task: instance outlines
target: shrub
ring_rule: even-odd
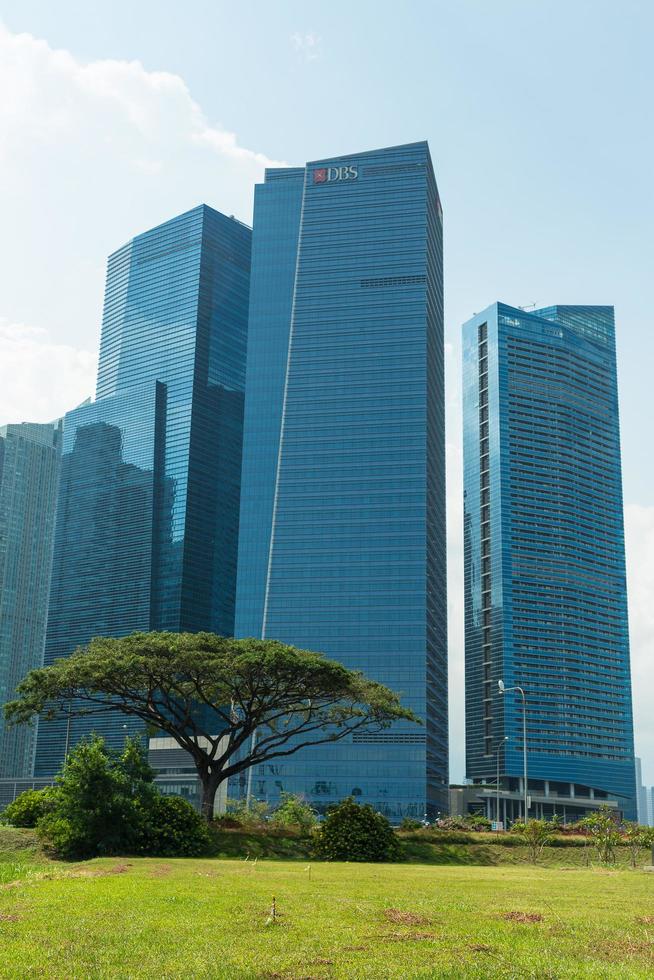
[[[141,827],[138,849],[141,853],[166,857],[196,857],[207,853],[211,842],[209,830],[201,815],[188,801],[176,796],[166,796],[157,794],[141,815]]]
[[[439,829],[448,830],[481,831],[490,830],[491,822],[488,818],[480,814],[466,814],[466,815],[446,817],[438,821],[436,825]]]
[[[636,868],[640,854],[642,849],[648,848],[652,848],[654,844],[654,828],[647,826],[642,826],[635,822],[626,820],[623,826],[624,840],[629,849],[632,867]]]
[[[229,819],[235,820],[239,826],[246,828],[259,828],[265,824],[269,815],[269,804],[265,801],[260,801],[252,798],[249,802],[245,799],[227,800],[227,812],[224,816]]]
[[[37,833],[44,846],[63,858],[83,859],[96,856],[129,853],[168,856],[196,856],[208,850],[210,840],[208,831],[200,816],[186,801],[176,797],[163,797],[153,784],[154,772],[148,765],[145,751],[138,738],[127,738],[122,754],[109,750],[101,737],[95,735],[78,744],[70,754],[57,781],[55,804],[36,824]]]
[[[409,817],[404,817],[399,825],[399,829],[403,831],[412,831],[422,829],[423,825],[420,821],[415,818]]]
[[[598,810],[588,815],[581,822],[586,828],[597,850],[600,860],[605,863],[613,862],[615,858],[615,847],[621,843],[621,836],[616,814],[606,805],[602,805]]]
[[[277,827],[291,827],[296,826],[306,833],[310,832],[317,823],[317,816],[315,810],[299,796],[288,793],[282,793],[281,802],[272,815],[271,822]]]
[[[71,820],[66,817],[61,816],[56,812],[51,812],[42,818],[37,825],[36,831],[39,839],[47,851],[51,851],[58,857],[64,859],[75,859],[89,855],[84,852],[89,845],[88,838],[82,838],[79,827],[75,826]]]
[[[483,815],[478,813],[468,815],[467,820],[467,825],[474,830],[491,830],[492,823],[490,819]]]
[[[401,854],[401,847],[388,820],[382,815],[378,813],[368,804],[362,805],[349,798],[328,809],[326,818],[316,834],[315,849],[318,856],[334,861],[378,862],[399,860]]]
[[[39,790],[29,789],[18,795],[4,810],[0,816],[1,822],[17,827],[35,828],[40,819],[53,810],[56,805],[57,797],[57,790],[53,787],[47,787]]]
[[[109,750],[101,737],[94,735],[79,743],[70,754],[57,781],[57,804],[54,810],[37,823],[37,833],[44,844],[62,857],[71,858],[86,858],[104,854],[113,854],[133,850],[138,840],[139,809],[154,793],[145,770],[140,779],[134,771],[135,766],[134,753],[140,751],[131,739],[126,740],[125,752],[127,767],[123,767],[123,757]]]
[[[550,844],[556,830],[557,826],[545,820],[534,819],[530,819],[525,822],[515,822],[511,829],[511,832],[520,836],[528,848],[531,862],[536,863],[546,845]]]
[[[212,822],[212,826],[217,830],[232,829],[238,829],[242,827],[242,823],[234,814],[228,813],[223,813],[215,816]]]

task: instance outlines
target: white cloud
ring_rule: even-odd
[[[70,348],[71,370],[75,370],[77,351],[95,348],[101,314],[106,256],[134,235],[203,202],[249,222],[254,183],[262,179],[265,166],[279,164],[259,151],[242,146],[236,135],[207,117],[180,76],[164,71],[151,71],[138,61],[100,60],[85,62],[28,34],[14,34],[0,23],[0,210],[4,235],[0,236],[0,265],[3,275],[0,315],[12,323],[28,323],[44,329],[61,354]],[[29,380],[30,365],[22,366],[26,390],[38,388]],[[9,408],[9,417],[16,417],[19,406]]]
[[[654,506],[626,505],[625,510],[625,524],[628,577],[632,675],[636,737],[636,753],[642,757],[644,782],[648,785],[654,784],[654,716],[652,709],[654,700]]]
[[[94,390],[97,358],[93,353],[54,343],[45,330],[33,328],[0,320],[0,425],[10,422],[44,422],[52,420],[88,397]]]
[[[76,141],[82,137],[99,140],[99,145],[113,157],[122,154],[131,161],[139,158],[138,150],[144,147],[164,152],[164,156],[186,144],[201,141],[220,155],[251,165],[257,176],[263,166],[276,164],[261,153],[239,146],[236,135],[210,123],[180,76],[164,71],[147,71],[139,61],[103,60],[83,64],[67,51],[53,49],[44,41],[27,34],[13,34],[0,23],[0,81],[5,97],[0,104],[0,129],[5,159],[25,147],[30,153],[36,141],[46,144],[72,137]],[[314,43],[312,35],[305,35],[306,45]],[[128,142],[121,139],[129,134]]]
[[[320,50],[321,38],[312,31],[303,34],[296,32],[291,35],[291,42],[298,53],[304,56],[307,61],[312,61],[318,59],[320,55]]]

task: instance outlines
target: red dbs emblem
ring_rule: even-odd
[[[319,183],[323,183],[327,181],[327,168],[318,168],[313,170],[313,181],[315,184]]]

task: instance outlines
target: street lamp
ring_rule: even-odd
[[[500,816],[499,818],[500,808],[500,788],[499,777],[500,779],[499,757],[500,749],[509,738],[508,736],[505,736],[498,744],[496,748],[496,820],[499,824]]]
[[[527,739],[526,716],[526,698],[524,690],[520,686],[515,686],[507,688],[501,678],[498,682],[499,693],[503,695],[507,693],[518,692],[522,698],[523,712],[523,738],[524,784],[524,818],[526,823],[528,817],[528,782],[527,759]]]

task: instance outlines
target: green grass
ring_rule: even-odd
[[[0,829],[0,869],[18,863],[27,871],[0,883],[0,976],[58,978],[209,978],[213,980],[329,978],[497,977],[570,978],[650,978],[654,973],[654,877],[637,870],[572,867],[580,850],[560,849],[557,866],[514,865],[519,849],[495,846],[508,862],[484,866],[411,864],[385,865],[334,864],[281,860],[227,860],[103,859],[77,864],[50,862],[35,848],[33,834]],[[279,916],[275,924],[267,924],[274,895]],[[449,844],[456,856],[463,845]]]
[[[54,864],[40,850],[33,831],[7,827],[0,825],[0,887],[12,881],[29,877],[49,869]]]

